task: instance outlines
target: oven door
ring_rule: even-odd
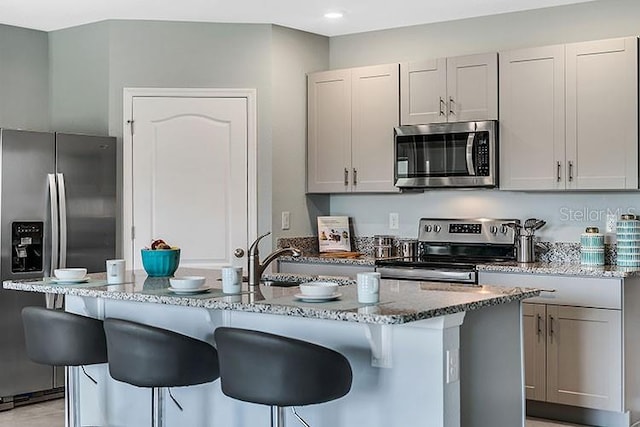
[[[395,172],[396,186],[403,188],[495,186],[495,122],[471,122],[467,123],[455,123],[424,125],[402,126],[395,128]]]
[[[377,267],[376,271],[380,273],[382,279],[401,279],[419,281],[429,281],[448,282],[461,283],[473,285],[477,284],[477,274],[475,270],[461,269],[444,269],[440,268],[434,269],[422,267],[410,267],[404,266],[400,267],[387,266],[383,267]]]

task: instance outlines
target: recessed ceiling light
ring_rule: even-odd
[[[330,19],[338,19],[343,17],[343,13],[341,12],[329,12],[324,14],[324,17]]]

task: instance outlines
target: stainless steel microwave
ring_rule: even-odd
[[[474,122],[439,123],[435,124],[399,126],[395,128],[395,187],[408,189],[454,187],[497,187],[497,121],[479,121]]]

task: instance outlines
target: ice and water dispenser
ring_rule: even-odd
[[[44,226],[44,222],[37,222],[32,221],[28,222],[12,222],[12,265],[11,269],[12,273],[33,272],[42,271],[43,267],[43,252]]]

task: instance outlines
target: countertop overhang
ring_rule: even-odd
[[[211,289],[208,293],[192,295],[177,295],[168,290],[169,278],[148,277],[144,271],[127,272],[127,282],[119,285],[107,285],[104,273],[90,274],[90,282],[81,284],[57,284],[48,279],[12,280],[2,282],[5,289],[149,303],[174,305],[223,310],[231,310],[310,318],[377,324],[402,324],[425,319],[519,301],[539,295],[538,289],[458,285],[429,282],[412,282],[392,280],[381,280],[380,302],[376,304],[358,304],[355,281],[342,281],[339,291],[342,295],[338,300],[320,303],[310,303],[297,300],[294,295],[300,292],[299,287],[281,287],[260,285],[259,292],[249,293],[245,282],[240,295],[222,294],[219,270],[211,270],[180,268],[176,276],[195,275],[205,276]]]

